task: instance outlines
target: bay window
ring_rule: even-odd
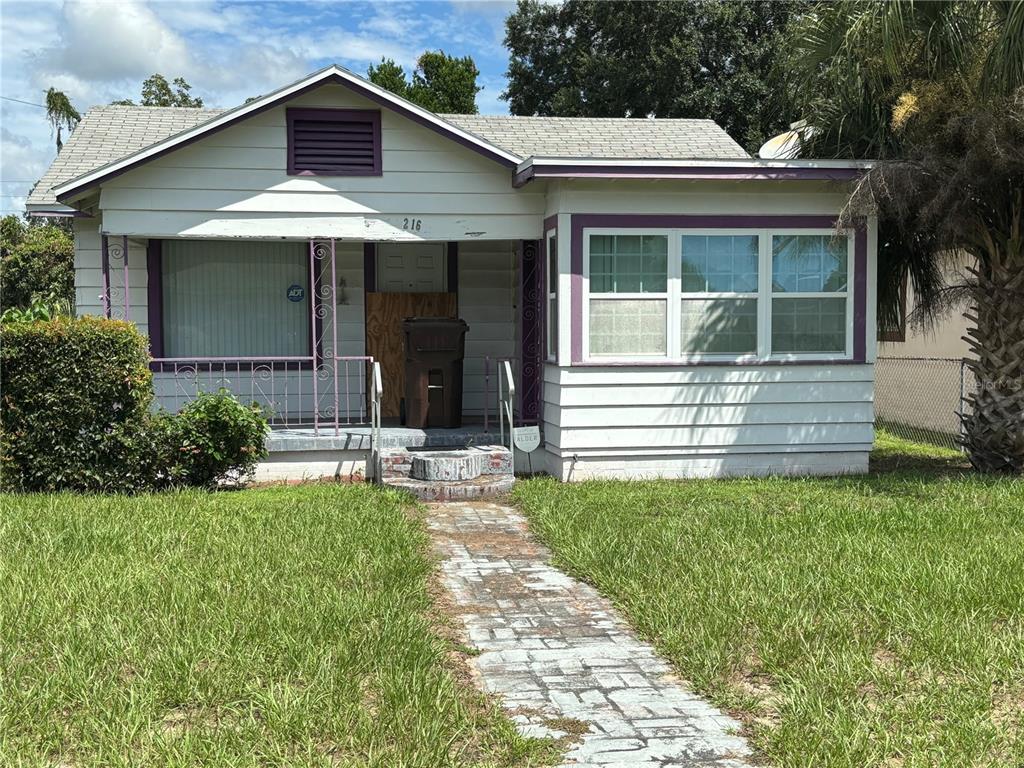
[[[618,230],[584,229],[584,356],[594,360],[647,358],[687,361],[748,361],[766,359],[849,358],[852,351],[852,237],[827,230]]]

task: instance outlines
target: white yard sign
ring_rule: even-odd
[[[540,444],[540,434],[538,426],[525,426],[523,427],[517,427],[512,430],[512,436],[515,447],[524,452],[529,453],[538,448]]]

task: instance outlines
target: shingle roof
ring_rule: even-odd
[[[531,156],[579,158],[648,159],[715,159],[748,158],[748,154],[712,120],[682,119],[567,118],[440,114],[440,118],[524,159]],[[93,107],[86,114],[27,200],[30,205],[56,204],[53,188],[215,117],[225,110],[168,107],[110,106]]]
[[[530,156],[545,157],[629,159],[724,159],[749,158],[748,154],[714,121],[706,119],[540,117],[441,114],[442,118],[525,159]]]
[[[119,159],[214,117],[224,111],[216,109],[169,107],[149,107],[111,105],[94,107],[88,111],[27,199],[27,204],[56,204],[51,188]]]

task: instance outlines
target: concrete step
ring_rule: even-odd
[[[409,477],[422,480],[456,480],[471,479],[483,475],[511,475],[512,456],[508,449],[499,445],[485,445],[460,448],[432,448],[428,450],[420,448],[393,448],[380,451],[383,478]]]
[[[513,488],[514,480],[512,475],[483,474],[470,480],[450,481],[427,481],[406,477],[386,477],[382,480],[386,485],[407,491],[421,500],[432,501],[466,500],[491,497],[508,493]]]
[[[423,500],[436,501],[481,498],[502,494],[510,491],[514,481],[512,473],[512,455],[504,446],[486,445],[480,446],[441,448],[398,448],[382,450],[381,457],[384,483],[407,491]]]
[[[432,481],[454,481],[474,479],[482,474],[484,463],[484,453],[473,450],[436,450],[412,452],[411,459],[410,477],[417,480]]]

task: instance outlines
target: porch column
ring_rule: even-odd
[[[543,341],[542,337],[543,277],[544,262],[539,240],[523,240],[520,249],[520,300],[521,314],[520,367],[517,385],[520,393],[519,404],[519,418],[523,424],[539,424],[541,415],[542,369]]]

